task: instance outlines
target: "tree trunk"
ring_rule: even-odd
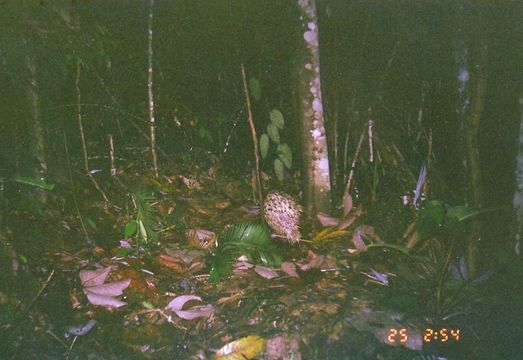
[[[307,219],[311,218],[319,211],[326,211],[330,206],[330,181],[327,145],[324,122],[321,88],[318,31],[316,5],[315,0],[299,0],[300,18],[302,22],[303,44],[297,58],[297,89],[300,101],[298,112],[302,128],[301,134],[304,171],[304,179],[305,215]]]
[[[26,65],[28,72],[27,93],[30,113],[30,117],[32,124],[32,131],[31,152],[37,160],[37,164],[33,169],[33,177],[40,179],[44,179],[46,177],[48,169],[46,154],[46,146],[45,127],[42,121],[40,110],[40,97],[38,91],[37,71],[35,61],[31,56],[26,56]],[[39,189],[35,189],[38,200],[44,204],[47,200],[47,194],[45,190],[37,188]]]
[[[477,42],[473,49],[474,53],[473,64],[468,68],[472,69],[471,74],[471,95],[469,107],[464,119],[465,154],[468,189],[467,199],[470,206],[478,208],[482,206],[482,191],[481,172],[479,160],[479,150],[478,135],[481,118],[485,103],[485,95],[487,87],[487,45],[483,28],[486,25],[481,22],[481,16],[478,14],[473,23],[476,31],[472,32],[479,34],[476,40]],[[479,220],[474,220],[471,225],[471,229],[468,235],[467,244],[467,260],[469,275],[472,277],[476,275],[477,271],[478,254],[481,231]]]

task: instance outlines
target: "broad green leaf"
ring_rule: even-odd
[[[126,257],[136,249],[133,248],[119,248],[115,255],[116,258],[124,258]]]
[[[276,176],[280,182],[283,182],[284,178],[284,166],[283,162],[279,159],[275,159],[274,162],[274,168]]]
[[[12,180],[19,183],[41,188],[47,190],[53,190],[56,184],[52,184],[40,179],[39,179],[28,177],[17,176]]]
[[[271,122],[279,129],[283,129],[284,125],[284,118],[282,114],[279,110],[275,109],[274,109],[269,113]]]
[[[212,261],[212,267],[209,279],[211,282],[216,283],[222,278],[231,274],[233,265],[240,254],[247,255],[248,260],[254,264],[261,263],[268,266],[279,266],[283,261],[281,258],[278,244],[271,240],[268,227],[266,225],[257,223],[241,223],[232,226],[226,230],[219,237]]]
[[[124,232],[124,237],[127,238],[134,235],[136,233],[137,229],[137,225],[136,221],[132,220],[126,226]]]
[[[261,87],[259,81],[255,78],[250,78],[249,81],[249,89],[251,94],[255,101],[259,101],[261,97]]]
[[[260,140],[260,150],[262,158],[264,159],[267,157],[269,148],[269,138],[267,134],[265,133],[261,135]]]
[[[445,214],[445,207],[443,203],[435,200],[430,200],[426,205],[419,220],[417,222],[416,226],[421,240],[426,239],[432,236],[438,231],[440,230]]]
[[[268,135],[272,141],[278,144],[280,143],[280,139],[279,132],[278,128],[272,123],[269,123],[267,126],[267,131]]]
[[[282,161],[286,168],[290,170],[292,167],[292,152],[290,148],[286,143],[278,145],[277,150],[279,158]]]

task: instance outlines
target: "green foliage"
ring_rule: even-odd
[[[274,169],[277,179],[281,182],[283,182],[284,178],[284,166],[283,162],[279,159],[275,159],[274,162]]]
[[[428,201],[425,205],[417,222],[416,221],[416,226],[420,240],[423,240],[431,237],[439,231],[444,219],[445,213],[445,208],[443,203],[439,201]]]
[[[254,223],[242,223],[234,225],[226,230],[219,238],[212,259],[212,267],[210,275],[210,281],[215,283],[219,282],[220,278],[230,275],[232,272],[232,267],[237,257],[241,254],[246,255],[249,261],[253,263],[261,263],[268,266],[278,266],[282,264],[279,248],[271,239],[269,229],[264,224]]]
[[[267,126],[267,133],[270,138],[274,143],[279,144],[280,142],[280,137],[278,128],[273,123],[269,123]]]
[[[262,158],[264,159],[267,157],[269,148],[269,138],[267,134],[265,133],[261,135],[260,140],[260,150]]]
[[[484,213],[499,210],[494,208],[484,209],[477,209],[465,206],[453,206],[455,207],[446,206],[443,202],[436,200],[431,200],[426,203],[416,224],[416,228],[419,236],[419,240],[425,240],[434,237],[444,237],[452,236],[464,230],[464,222]]]
[[[146,243],[151,239],[155,240],[159,234],[154,230],[155,219],[157,218],[155,209],[151,206],[151,202],[155,200],[153,193],[141,190],[132,195],[133,203],[135,207],[135,218],[129,221],[124,230],[124,236],[126,237],[135,236],[137,240]]]
[[[275,109],[273,109],[269,114],[271,123],[275,125],[279,130],[283,130],[284,126],[284,119],[283,115],[279,110]]]
[[[54,189],[55,185],[56,184],[49,183],[43,180],[35,178],[28,177],[16,176],[12,181],[19,183],[28,185],[40,188],[45,190],[49,190],[50,191]]]
[[[273,163],[275,174],[277,178],[280,182],[283,182],[285,169],[286,168],[290,170],[292,167],[293,156],[292,151],[289,145],[285,143],[281,143],[280,131],[284,129],[285,121],[282,113],[278,109],[274,109],[269,112],[270,120],[266,127],[267,131],[260,136],[260,150],[262,158],[266,159],[268,156],[271,142],[276,144],[275,154],[276,158],[274,158]]]
[[[292,152],[290,148],[287,144],[283,143],[285,144],[279,144],[277,148],[278,158],[280,159],[287,169],[291,169],[292,167]]]
[[[402,310],[425,315],[431,313],[437,318],[447,317],[452,314],[457,314],[466,311],[468,304],[478,299],[478,280],[468,279],[464,258],[458,249],[459,242],[465,238],[465,222],[481,214],[496,209],[476,209],[465,206],[450,207],[437,200],[426,201],[416,224],[416,229],[418,233],[418,241],[415,252],[413,248],[408,253],[406,248],[396,246],[395,249],[407,256],[398,262],[398,278],[405,281],[397,283],[397,288],[390,289],[386,296],[390,304],[405,304],[404,293],[415,293],[425,300],[416,304],[412,304]],[[458,268],[464,275],[458,278],[450,269],[457,269],[453,263],[456,258],[462,258]],[[376,247],[384,246],[385,244],[368,246]],[[392,249],[392,245],[385,246]]]

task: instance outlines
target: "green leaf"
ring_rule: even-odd
[[[148,234],[145,226],[143,222],[144,221],[138,221],[139,229],[139,233],[142,239],[147,243],[148,241]]]
[[[86,220],[87,225],[92,229],[95,231],[97,231],[97,226],[96,224],[91,218],[87,217]]]
[[[379,244],[381,243],[375,243],[367,245],[367,248],[387,248],[396,250],[406,255],[409,255],[409,251],[405,246],[397,244],[389,244],[385,243]]]
[[[267,134],[265,133],[261,135],[260,140],[260,150],[262,158],[264,159],[267,157],[269,148],[269,138]]]
[[[259,101],[261,97],[261,87],[259,81],[255,78],[250,78],[249,81],[249,89],[251,94],[255,101]]]
[[[218,239],[212,262],[212,267],[210,275],[210,281],[215,282],[219,281],[222,277],[227,276],[232,273],[232,266],[239,255],[244,254],[252,263],[260,263],[270,266],[279,266],[282,262],[279,246],[271,240],[269,229],[265,225],[257,223],[243,223],[234,225],[226,230]]]
[[[473,208],[465,206],[456,206],[448,209],[447,213],[447,217],[451,218],[455,218],[458,222],[462,222],[469,219],[484,213],[486,212],[495,211],[499,210],[501,208],[493,208],[481,209]]]
[[[151,206],[151,202],[155,200],[152,192],[148,192],[144,190],[140,190],[134,195],[137,212],[136,216],[136,220],[138,227],[138,234],[146,243],[150,238],[154,240],[158,237],[158,232],[154,230],[155,220],[157,217],[156,210]]]
[[[279,159],[282,161],[286,168],[290,170],[292,167],[292,152],[290,148],[286,143],[278,145],[277,150]]]
[[[422,213],[420,218],[417,222],[416,226],[421,240],[429,238],[439,231],[443,222],[445,214],[445,206],[441,201],[431,200],[426,205]]]
[[[271,122],[272,123],[279,129],[282,130],[284,126],[284,118],[282,114],[279,110],[275,109],[274,109],[269,113]]]
[[[137,229],[137,222],[133,220],[131,220],[126,226],[124,230],[124,237],[127,238],[132,236],[136,233]]]
[[[13,179],[14,182],[16,182],[40,188],[47,190],[53,190],[56,184],[52,184],[40,179],[18,176]]]
[[[274,168],[276,176],[280,182],[283,182],[284,178],[284,166],[283,162],[279,159],[275,159],[274,162]]]
[[[136,249],[133,248],[119,248],[115,255],[116,258],[124,258],[126,257]]]
[[[267,131],[268,135],[272,141],[278,144],[280,143],[280,137],[278,128],[272,123],[269,123],[267,126]]]

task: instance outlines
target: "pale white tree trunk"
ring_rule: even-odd
[[[330,205],[330,183],[329,164],[323,112],[320,71],[318,24],[315,0],[298,0],[302,25],[303,51],[299,54],[297,63],[298,71],[298,91],[300,99],[299,110],[302,128],[302,140],[304,159],[304,178],[305,212],[308,217],[314,216],[317,211],[326,211]]]

